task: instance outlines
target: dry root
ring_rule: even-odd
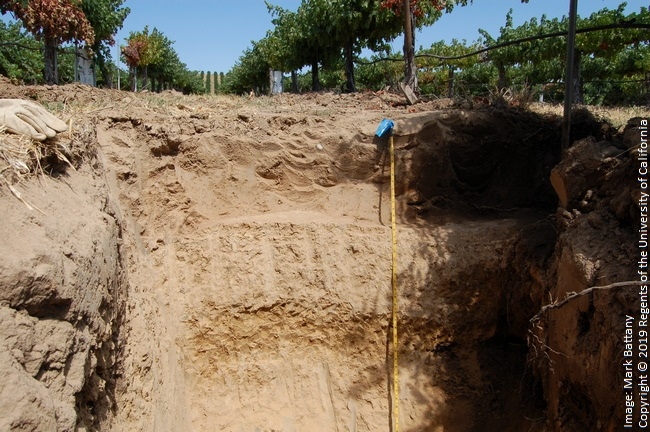
[[[623,281],[601,286],[596,286],[585,289],[579,292],[573,292],[567,293],[566,297],[559,301],[554,301],[542,307],[539,312],[530,319],[531,328],[528,331],[529,335],[528,340],[529,345],[533,348],[536,357],[543,355],[548,361],[550,366],[550,370],[553,371],[552,365],[553,363],[549,353],[565,356],[566,355],[553,349],[545,343],[535,331],[536,330],[543,334],[544,329],[540,322],[544,314],[551,309],[559,309],[575,299],[600,290],[607,290],[632,286],[638,286],[647,283],[639,281]]]

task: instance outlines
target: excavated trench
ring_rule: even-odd
[[[267,109],[252,117],[239,113],[223,124],[209,120],[211,114],[166,116],[146,110],[128,115],[108,108],[80,126],[98,151],[91,168],[70,173],[67,182],[74,195],[101,204],[70,229],[61,215],[41,224],[57,244],[49,256],[66,256],[61,267],[45,268],[47,253],[36,254],[37,270],[54,276],[46,279],[27,274],[13,278],[33,293],[45,279],[51,296],[39,297],[38,312],[16,289],[2,298],[0,326],[5,334],[27,319],[31,334],[62,334],[68,351],[9,338],[0,367],[20,371],[20,380],[40,382],[34,391],[16,392],[19,409],[8,430],[19,430],[27,425],[87,430],[360,431],[391,430],[390,304],[391,253],[386,142],[374,136],[375,123],[360,115],[352,130],[339,129],[336,116],[300,118]],[[628,276],[633,250],[620,246],[612,257],[610,245],[631,237],[634,215],[629,185],[630,161],[601,162],[611,146],[605,143],[591,166],[580,161],[578,150],[560,175],[564,180],[600,169],[609,176],[609,189],[603,189],[602,175],[586,177],[590,200],[574,189],[565,191],[579,211],[557,211],[557,198],[549,179],[560,158],[558,121],[520,111],[486,109],[473,111],[451,110],[413,114],[395,113],[398,227],[400,431],[502,431],[585,430],[617,424],[617,403],[603,391],[617,382],[616,373],[601,368],[618,354],[610,333],[621,326],[607,313],[632,311],[634,299],[614,293],[588,298],[540,323],[536,339],[572,355],[564,357],[532,349],[529,319],[549,300],[597,282],[615,281]],[[20,221],[20,205],[12,205],[9,215],[24,235],[35,218]],[[42,207],[48,212],[67,191],[60,183]],[[598,125],[578,132],[576,139],[599,133]],[[606,339],[602,353],[587,342]],[[586,373],[574,372],[585,361]],[[585,232],[592,243],[580,243]]]
[[[112,185],[130,215],[132,284],[132,301],[139,309],[127,327],[123,403],[134,411],[122,417],[126,424],[149,421],[163,429],[169,424],[193,430],[272,431],[325,430],[373,431],[390,429],[389,359],[390,265],[386,144],[363,129],[345,138],[329,135],[325,126],[285,142],[266,141],[243,151],[236,138],[189,139],[172,151],[151,136],[157,126],[139,125],[109,117],[99,131],[100,146],[106,153],[108,170],[125,181]],[[423,114],[396,120],[399,226],[398,230],[401,417],[402,431],[543,430],[544,422],[542,388],[526,365],[528,319],[534,314],[546,287],[543,278],[556,241],[552,214],[556,199],[547,178],[558,157],[556,125],[531,116],[487,112],[470,116],[460,111],[444,114]],[[247,188],[261,189],[259,196],[240,193]],[[534,119],[536,128],[514,129]],[[275,117],[268,122],[294,123]],[[312,141],[323,143],[320,154]],[[150,150],[155,157],[137,156]],[[117,147],[115,129],[121,132]]]

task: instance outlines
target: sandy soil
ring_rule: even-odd
[[[571,356],[554,359],[555,373],[528,341],[529,320],[550,296],[631,277],[634,216],[629,157],[606,162],[610,149],[626,145],[595,121],[578,122],[576,140],[591,135],[604,144],[577,146],[569,162],[560,163],[558,118],[489,107],[462,109],[445,100],[406,107],[397,95],[375,93],[346,95],[328,93],[254,98],[186,97],[175,93],[138,95],[84,87],[16,87],[3,82],[3,95],[36,99],[70,122],[72,133],[57,140],[69,148],[76,171],[55,158],[47,161],[52,176],[27,178],[14,186],[40,211],[31,211],[2,187],[3,225],[0,296],[1,367],[12,380],[0,385],[0,428],[10,430],[76,430],[373,431],[390,429],[389,344],[391,251],[386,140],[373,136],[382,117],[396,122],[401,386],[400,424],[403,431],[509,431],[576,430],[617,425],[622,412],[607,388],[617,382],[619,370],[606,369],[620,347],[616,316],[634,308],[634,297],[614,292],[580,300],[542,323],[541,341]],[[549,177],[555,167],[572,200],[560,209]],[[597,349],[584,339],[609,341]],[[608,185],[600,177],[589,172],[607,173]],[[592,179],[575,186],[574,177]]]

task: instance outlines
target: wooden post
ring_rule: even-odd
[[[416,103],[418,99],[415,93],[418,89],[417,76],[417,69],[415,64],[414,51],[414,30],[413,15],[411,9],[411,4],[410,0],[404,0],[403,5],[403,12],[405,21],[404,32],[404,46],[405,72],[404,82],[400,85],[410,104]]]
[[[449,98],[453,98],[454,96],[454,73],[455,67],[449,64],[448,69],[448,88],[447,97]]]
[[[562,137],[562,149],[564,150],[568,148],[570,144],[571,114],[574,90],[573,88],[574,82],[573,76],[574,72],[575,50],[576,20],[577,22],[577,4],[578,0],[570,0],[569,21],[569,26],[567,38],[566,72],[565,79],[564,114]]]
[[[645,75],[645,102],[646,106],[650,107],[650,72],[646,72]]]
[[[118,90],[121,90],[121,85],[120,66],[120,59],[121,47],[118,43],[118,50],[116,58],[117,78],[117,86]]]

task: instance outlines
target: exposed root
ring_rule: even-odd
[[[551,309],[557,309],[562,307],[574,299],[591,293],[598,290],[605,290],[630,286],[638,286],[643,284],[647,284],[647,282],[635,281],[624,281],[622,282],[618,282],[602,286],[596,286],[585,289],[577,293],[573,292],[567,293],[567,296],[563,300],[543,306],[537,314],[530,319],[530,323],[534,325],[541,317],[545,312]]]
[[[536,358],[542,355],[548,360],[550,372],[554,372],[553,366],[553,361],[549,353],[566,357],[567,355],[553,349],[541,339],[539,335],[535,333],[535,329],[543,333],[544,329],[539,323],[543,315],[548,311],[552,309],[559,309],[575,299],[589,294],[595,291],[613,289],[631,286],[637,286],[648,283],[639,281],[623,281],[606,285],[590,287],[579,292],[573,292],[567,293],[566,297],[560,301],[554,301],[542,307],[539,312],[530,319],[531,328],[528,331],[528,344],[534,351],[532,358]]]

